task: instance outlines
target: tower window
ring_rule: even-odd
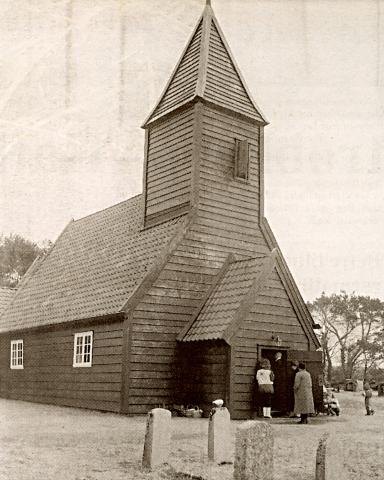
[[[249,165],[249,147],[248,140],[242,140],[236,139],[235,163],[234,174],[235,178],[246,180],[248,179]]]

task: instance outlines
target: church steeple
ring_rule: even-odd
[[[193,209],[199,214],[212,208],[211,202],[222,203],[222,211],[232,211],[244,219],[249,214],[257,221],[262,212],[263,200],[262,162],[263,150],[263,129],[267,121],[253,100],[232,55],[208,0],[203,12],[162,95],[143,126],[146,131],[145,161],[143,184],[144,202],[143,206],[144,226],[146,228],[186,213]]]
[[[187,103],[199,98],[218,105],[265,124],[267,121],[254,101],[246,85],[227,43],[212,9],[211,2],[207,0],[204,10],[158,102],[144,123],[144,127]]]

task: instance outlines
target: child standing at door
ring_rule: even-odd
[[[256,374],[256,379],[258,386],[258,390],[260,397],[261,406],[263,407],[263,414],[264,418],[271,418],[271,398],[274,391],[273,385],[274,375],[271,369],[270,363],[268,359],[261,359],[260,363],[261,367]]]

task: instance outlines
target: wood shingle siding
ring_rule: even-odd
[[[1,346],[0,389],[1,395],[13,399],[18,399],[43,403],[53,403],[57,405],[91,408],[119,412],[120,408],[122,360],[122,323],[119,321],[106,324],[74,326],[48,331],[42,331],[18,332],[12,335],[2,335],[0,341]],[[84,368],[73,368],[74,334],[79,332],[93,330],[93,350],[92,367]],[[16,337],[23,339],[24,347],[24,370],[13,370],[9,369],[10,341]]]

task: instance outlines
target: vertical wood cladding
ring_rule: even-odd
[[[303,331],[296,314],[277,272],[274,270],[268,281],[266,286],[260,293],[245,321],[243,322],[232,343],[233,369],[232,373],[233,377],[232,410],[232,417],[239,419],[249,418],[252,412],[255,368],[258,358],[258,345],[274,348],[279,348],[272,339],[272,335],[279,336],[282,341],[281,346],[296,350],[308,351],[308,340]]]
[[[79,327],[64,328],[46,331],[9,334],[1,336],[0,341],[1,362],[0,371],[0,395],[7,398],[66,406],[79,407],[118,412],[120,408],[121,374],[122,366],[122,322],[93,325],[91,324]],[[93,330],[93,353],[92,366],[84,368],[73,368],[74,333]],[[24,345],[24,369],[18,370],[13,370],[9,368],[10,342],[14,339],[23,339]]]
[[[165,211],[190,203],[192,157],[194,126],[194,119],[193,106],[186,110],[170,117],[164,122],[157,123],[149,128],[146,167],[146,181],[145,185],[146,191],[146,219],[150,219]]]

